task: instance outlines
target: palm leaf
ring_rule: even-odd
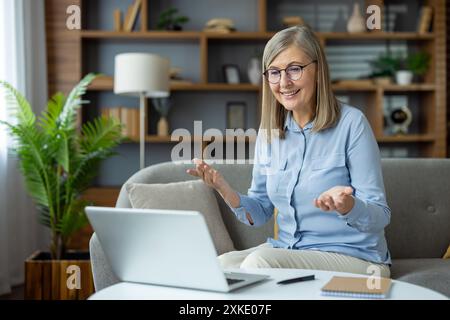
[[[48,207],[40,205],[37,206],[37,207],[39,215],[39,222],[43,225],[49,228],[52,228],[52,224],[53,226],[51,219],[52,219],[50,215]]]
[[[47,157],[43,154],[48,150],[42,147],[42,142],[45,138],[41,132],[36,131],[34,127],[24,127],[20,125],[14,126],[5,122],[1,122],[7,125],[10,132],[17,142],[13,150],[15,152],[16,152],[21,160],[19,165],[25,179],[25,185],[32,198],[39,204],[46,206],[50,206],[47,173],[46,169],[47,165],[46,161]]]
[[[84,209],[90,202],[83,200],[79,199],[72,202],[71,208],[63,215],[61,220],[58,222],[57,229],[63,236],[66,240],[71,234],[85,226],[88,222]]]
[[[76,168],[73,174],[72,174],[69,182],[73,189],[79,191],[80,193],[87,189],[92,181],[92,180],[97,174],[100,162],[110,156],[115,154],[113,151],[104,149],[100,151],[96,151],[86,154],[79,158],[77,163],[72,167]]]
[[[91,122],[85,123],[82,128],[82,137],[80,143],[81,151],[87,153],[93,152],[97,150],[104,149],[108,149],[112,148],[116,146],[121,142],[122,136],[122,126],[118,120],[114,118],[101,117],[95,119]]]
[[[64,131],[59,130],[55,138],[58,147],[55,159],[58,165],[61,165],[66,172],[70,172],[69,163],[70,158],[69,147],[69,141],[68,137]]]
[[[31,107],[29,103],[23,95],[8,83],[0,80],[0,86],[6,90],[5,94],[6,102],[11,113],[13,113],[10,115],[14,117],[18,120],[18,124],[28,127],[34,126],[35,120],[35,116],[32,111]]]
[[[47,109],[43,113],[40,119],[39,124],[43,130],[50,134],[59,128],[59,117],[63,109],[66,99],[64,95],[60,91],[54,95],[50,99],[47,104]]]
[[[76,110],[80,107],[81,104],[87,103],[87,101],[81,100],[81,96],[84,95],[88,86],[97,75],[92,73],[89,73],[73,88],[66,100],[62,111],[59,118],[61,129],[73,129],[75,125]]]

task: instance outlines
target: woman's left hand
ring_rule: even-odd
[[[354,205],[355,201],[354,197],[352,196],[353,192],[353,188],[348,186],[336,186],[322,193],[318,198],[314,199],[314,205],[324,211],[336,211],[341,214],[344,215],[351,211]]]

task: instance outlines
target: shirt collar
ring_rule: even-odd
[[[285,131],[286,129],[295,132],[300,132],[309,130],[313,127],[314,123],[314,119],[310,121],[305,125],[303,129],[301,129],[294,119],[290,110],[287,114],[285,121],[284,127]]]

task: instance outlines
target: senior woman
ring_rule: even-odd
[[[278,209],[277,222],[279,230],[277,239],[269,238],[265,244],[247,250],[228,252],[218,257],[224,268],[232,267],[251,268],[294,268],[327,270],[365,274],[373,272],[375,265],[380,276],[389,277],[391,260],[383,230],[390,223],[390,210],[386,202],[378,147],[369,123],[361,111],[338,101],[332,91],[326,57],[318,39],[310,28],[305,26],[297,26],[280,31],[269,40],[264,50],[263,61],[264,76],[261,123],[256,145],[252,182],[247,196],[234,191],[221,174],[205,162],[195,159],[195,168],[187,170],[189,174],[202,178],[205,183],[218,191],[241,222],[257,227],[267,222],[274,213],[274,208]]]

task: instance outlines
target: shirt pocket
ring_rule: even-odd
[[[281,195],[286,195],[288,186],[291,178],[291,173],[289,169],[288,171],[287,164],[287,159],[284,159],[280,165],[277,175],[277,182],[276,193],[277,193]]]
[[[316,197],[320,196],[320,194],[335,186],[342,185],[349,185],[349,174],[346,165],[346,159],[345,154],[331,154],[331,155],[312,157],[311,172],[308,181],[308,193]]]
[[[277,194],[285,194],[287,190],[287,185],[289,181],[289,176],[287,168],[287,159],[283,159],[276,167],[276,168],[271,176],[269,176],[269,188],[268,188],[272,193]]]

